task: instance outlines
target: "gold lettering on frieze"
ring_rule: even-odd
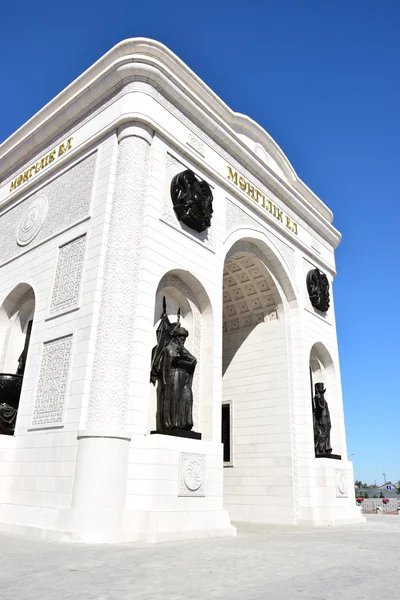
[[[288,230],[297,235],[298,231],[297,223],[282,210],[271,201],[267,199],[263,193],[254,186],[247,180],[230,166],[227,165],[228,172],[227,177],[229,181],[230,181],[242,191],[246,193],[252,200],[258,204],[280,222],[285,225]]]
[[[47,154],[29,168],[22,173],[17,177],[10,183],[10,192],[15,190],[22,184],[30,180],[32,176],[38,173],[45,168],[51,163],[53,162],[60,156],[69,150],[72,146],[72,142],[73,138],[71,137],[66,141],[62,143],[56,148]]]

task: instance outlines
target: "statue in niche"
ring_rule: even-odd
[[[157,345],[153,348],[150,380],[153,385],[157,383],[157,404],[156,431],[151,432],[200,439],[202,434],[191,431],[193,427],[192,409],[193,405],[192,382],[197,360],[184,346],[188,333],[188,331],[180,325],[180,308],[178,312],[177,322],[171,323],[166,313],[166,301],[164,296],[163,301],[163,310],[160,323],[157,329]]]
[[[210,186],[204,181],[199,179],[192,171],[188,169],[180,173],[173,178],[171,182],[171,196],[175,212],[179,220],[191,228],[198,232],[202,232],[210,227],[213,210],[212,206],[213,196]]]
[[[322,312],[326,312],[328,309],[330,304],[329,283],[326,275],[317,269],[313,269],[307,273],[307,289],[311,303],[314,307]]]
[[[313,400],[313,411],[314,433],[315,457],[332,455],[332,449],[330,441],[331,422],[329,408],[325,396],[326,390],[323,383],[320,382],[315,384],[315,394]]]
[[[14,434],[22,385],[30,339],[32,325],[32,321],[29,321],[25,341],[24,348],[18,360],[18,365],[16,375],[10,374],[0,373],[0,434],[10,435]]]

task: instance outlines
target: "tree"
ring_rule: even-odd
[[[369,496],[368,492],[365,492],[364,494],[364,498],[368,499],[369,497]]]
[[[384,498],[384,495],[382,491],[381,491],[379,496],[380,498]]]
[[[396,493],[399,494],[400,494],[400,479],[397,483],[396,485],[395,483]]]
[[[363,486],[362,481],[360,480],[356,480],[355,483],[355,487],[360,488],[364,487]]]

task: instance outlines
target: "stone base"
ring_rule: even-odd
[[[315,458],[326,458],[330,459],[341,460],[341,455],[333,454],[319,454],[318,456],[317,454]]]
[[[121,513],[101,511],[51,510],[54,523],[52,527],[43,522],[39,508],[37,518],[38,526],[9,522],[0,522],[0,531],[12,534],[64,542],[74,542],[98,544],[103,543],[119,543],[136,542],[155,543],[178,540],[232,536],[236,536],[236,528],[231,525],[229,516],[226,510],[193,512],[175,511],[163,511],[133,512],[125,511]],[[7,506],[6,511],[8,518],[18,519],[18,509],[12,518]],[[42,520],[42,526],[38,525]]]
[[[162,430],[156,430],[149,432],[152,434],[166,435],[191,439],[201,440],[202,434],[189,430],[174,428],[176,429]]]

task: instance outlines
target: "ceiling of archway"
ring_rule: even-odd
[[[268,320],[276,320],[278,316],[272,289],[264,274],[258,258],[247,254],[235,254],[226,262],[223,277],[223,319],[224,331],[232,331],[247,327],[254,326]]]

